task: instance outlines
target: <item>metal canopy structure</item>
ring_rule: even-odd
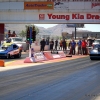
[[[70,23],[84,23],[82,24],[91,23],[100,23],[100,1],[98,0],[53,0],[33,0],[0,0],[0,23],[5,23],[10,24],[17,23],[21,23],[25,24],[29,23],[42,24],[40,23],[51,24]]]

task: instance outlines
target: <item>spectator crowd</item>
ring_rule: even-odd
[[[87,55],[88,53],[87,46],[90,46],[93,44],[90,45],[90,42],[88,40],[82,39],[77,40],[77,41],[73,39],[69,41],[64,40],[66,39],[60,40],[61,41],[51,39],[50,41],[48,40],[42,39],[40,42],[40,47],[41,45],[40,50],[40,51],[44,51],[45,46],[47,43],[50,47],[51,53],[55,50],[61,50],[65,51],[69,50],[69,54],[75,55],[76,54]]]

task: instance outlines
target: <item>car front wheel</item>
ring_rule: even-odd
[[[7,54],[6,58],[8,58],[6,59],[10,58],[10,54]]]
[[[90,58],[91,60],[95,60],[91,57]]]
[[[19,52],[17,56],[17,58],[21,58],[21,52]]]

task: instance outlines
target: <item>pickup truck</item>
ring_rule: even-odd
[[[26,51],[28,47],[27,43],[23,41],[23,39],[19,37],[10,37],[8,38],[12,41],[9,42],[19,45],[21,45],[24,52],[26,52]],[[4,40],[3,43],[5,42]]]

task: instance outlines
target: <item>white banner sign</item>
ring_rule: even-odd
[[[61,58],[60,55],[56,54],[52,54],[52,55],[54,59],[59,58]]]
[[[73,23],[71,24],[76,23],[84,24],[88,23],[90,24],[91,23],[98,23],[99,25],[100,21],[100,13],[74,13],[76,12],[72,13],[59,13],[61,12],[57,13],[45,13],[29,12],[10,12],[9,11],[9,16],[7,16],[8,13],[7,12],[3,13],[5,12],[1,12],[0,15],[0,23],[11,23],[9,24],[14,23],[24,23],[22,24],[28,23],[32,23],[39,24],[37,23],[42,24],[42,23],[49,24],[54,24],[54,23],[58,24],[63,23],[67,24],[71,23],[69,24]]]
[[[36,61],[41,61],[45,60],[45,58],[42,52],[38,52],[40,53],[34,53],[34,57]]]
[[[45,20],[50,21],[48,20],[52,21],[56,22],[56,21],[60,22],[73,23],[100,23],[100,13],[49,13],[47,14],[39,14],[39,20]],[[41,17],[42,15],[42,19]]]
[[[35,1],[37,0],[31,0],[36,2],[37,3],[34,5],[31,5],[31,2],[32,1],[27,2],[30,4],[30,6],[28,6],[29,10],[23,8],[25,8],[24,6],[25,0],[20,0],[23,2],[7,2],[2,0],[0,3],[0,23],[6,23],[10,24],[17,23],[21,23],[26,24],[30,23],[40,24],[44,23],[47,24],[51,24],[68,23],[84,23],[82,24],[91,23],[100,23],[100,0],[46,0],[38,0],[38,2]],[[53,4],[52,9],[47,9],[47,8],[45,9],[47,10],[43,9],[44,2],[45,3],[49,4],[48,3],[47,1],[49,1]],[[37,4],[41,4],[42,2],[43,1],[44,1],[42,6],[38,9],[37,6],[36,4]],[[35,9],[32,9],[35,7],[30,7],[32,6],[36,6]],[[50,7],[51,7],[51,4],[47,5]]]

